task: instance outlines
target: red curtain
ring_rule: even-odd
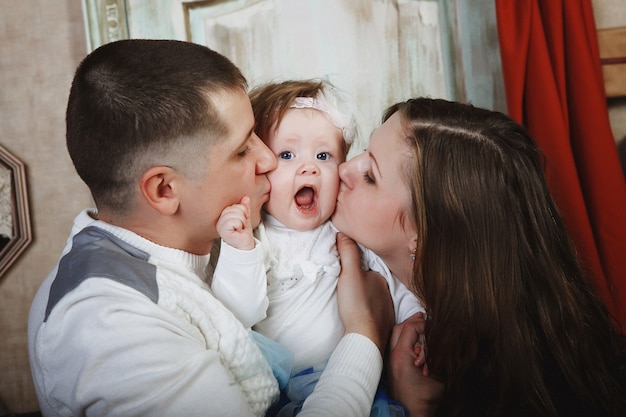
[[[594,18],[590,0],[496,0],[498,27],[505,87],[509,115],[529,129],[546,156],[546,173],[549,185],[587,271],[610,310],[626,332],[626,187],[609,121]]]

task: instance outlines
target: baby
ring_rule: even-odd
[[[347,152],[356,135],[355,119],[342,95],[328,82],[307,80],[273,83],[257,88],[250,95],[255,117],[255,131],[274,153],[278,160],[277,168],[267,174],[271,185],[270,199],[264,207],[263,218],[254,238],[249,221],[247,196],[239,203],[224,210],[218,224],[222,247],[212,283],[214,294],[246,325],[263,335],[276,341],[293,353],[293,366],[285,394],[296,408],[311,392],[328,359],[344,332],[337,305],[335,292],[340,265],[335,244],[337,230],[329,219],[334,211],[339,187],[338,167],[346,158]],[[397,323],[424,309],[415,296],[392,275],[384,263],[369,250],[363,249],[364,267],[381,273],[388,282],[394,303]],[[282,410],[280,415],[293,415]]]

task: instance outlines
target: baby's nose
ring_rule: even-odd
[[[312,175],[316,175],[319,173],[319,169],[317,165],[313,162],[309,161],[309,162],[304,163],[300,170],[300,174],[304,175],[305,174]]]

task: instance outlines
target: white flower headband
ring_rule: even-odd
[[[329,120],[334,125],[342,131],[344,141],[349,145],[353,143],[356,138],[357,134],[356,122],[353,111],[349,108],[347,101],[342,99],[336,90],[325,87],[323,91],[316,97],[296,97],[289,108],[311,108],[321,111]]]

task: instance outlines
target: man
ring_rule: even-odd
[[[278,394],[277,384],[264,357],[240,322],[211,294],[204,275],[214,240],[218,238],[216,223],[222,210],[248,196],[252,226],[259,224],[261,206],[267,201],[270,187],[265,174],[276,166],[275,158],[253,132],[254,121],[245,78],[227,58],[203,46],[180,41],[126,40],[104,45],[85,58],[76,71],[67,106],[67,148],[78,173],[90,189],[98,210],[85,210],[78,215],[62,256],[35,296],[29,320],[29,347],[32,371],[42,412],[44,416],[81,415],[263,416]],[[389,298],[368,296],[384,289],[382,279],[366,280],[360,271],[349,271],[344,293],[345,342],[337,348],[337,365],[329,369],[324,383],[302,413],[323,414],[332,403],[344,401],[346,409],[369,409],[382,367],[380,352],[384,351],[391,321]],[[358,254],[352,244],[341,242],[340,249],[347,247],[346,256]],[[331,410],[342,413],[341,404]]]

